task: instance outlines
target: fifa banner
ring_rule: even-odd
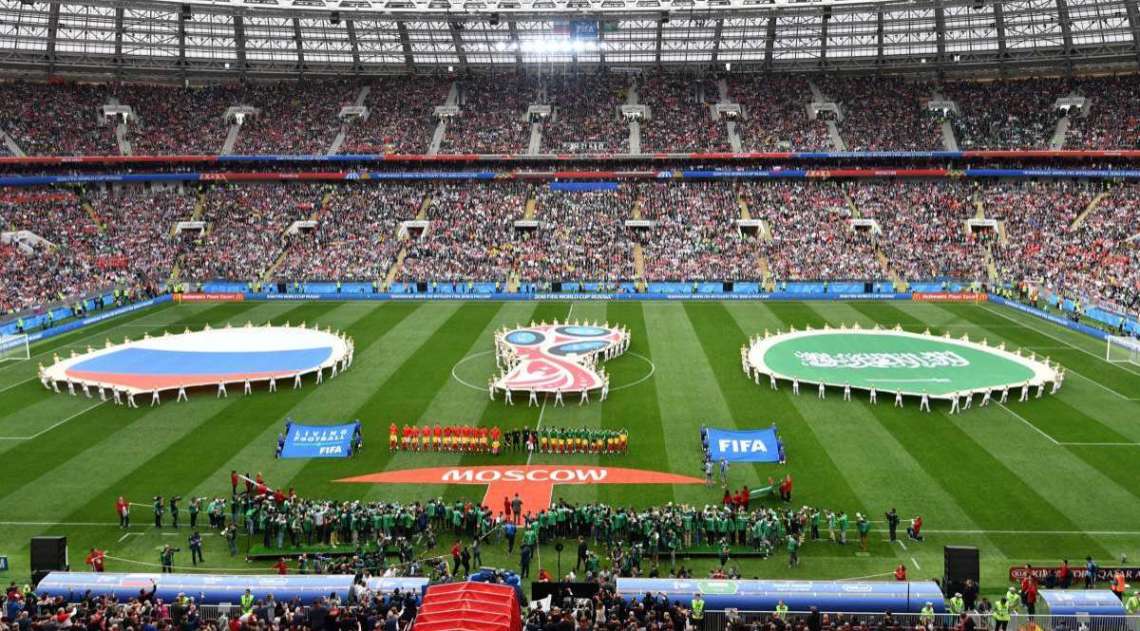
[[[775,463],[783,461],[783,445],[779,438],[775,426],[766,429],[737,431],[712,428],[707,429],[709,458],[715,462],[726,460],[730,462],[764,462]]]
[[[963,303],[978,303],[988,301],[988,294],[984,293],[968,292],[914,292],[911,299],[916,302],[940,302]]]
[[[345,458],[351,456],[354,444],[354,438],[360,433],[361,423],[357,421],[349,424],[321,426],[302,425],[294,422],[290,424],[280,458]]]

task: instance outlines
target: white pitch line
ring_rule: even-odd
[[[1108,447],[1117,446],[1140,447],[1140,443],[1134,442],[1131,443],[1127,442],[1061,442],[1060,445],[1069,446],[1095,446]]]
[[[915,558],[912,555],[911,560],[914,565],[916,569],[921,571],[921,567]]]
[[[0,437],[0,440],[33,440],[46,433],[106,403],[105,401],[98,401],[92,405],[66,418],[31,436],[21,437]]]
[[[896,542],[901,546],[904,551],[908,550],[908,549],[905,543],[900,539],[896,539]]]
[[[1070,348],[1074,349],[1100,360],[1104,362],[1104,358],[1097,354],[1077,346],[1066,340],[1058,337],[1043,330],[1034,328],[1033,331],[1062,343]],[[983,306],[982,309],[988,311],[1014,323],[1022,324],[1026,328],[1030,327],[1009,316],[996,310]],[[1140,374],[1121,365],[1122,369],[1135,375],[1140,376]]]
[[[140,536],[144,533],[139,533],[130,532],[123,534],[118,540],[118,542],[122,542],[130,536]]]
[[[33,380],[37,378],[34,376],[28,378],[21,381],[16,382],[3,388],[0,388],[0,393],[6,392],[11,389]]]
[[[1055,445],[1059,445],[1060,443],[1050,435],[1002,403],[998,402],[998,406],[1005,410],[1018,419],[1037,432]]]

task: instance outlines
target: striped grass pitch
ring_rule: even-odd
[[[265,303],[159,306],[35,345],[31,361],[0,365],[0,553],[10,556],[13,581],[27,575],[29,536],[67,534],[75,569],[91,545],[108,550],[110,571],[151,571],[164,543],[184,544],[189,530],[154,532],[148,505],[154,495],[228,495],[230,469],[263,474],[270,483],[310,497],[405,501],[483,496],[480,487],[345,485],[332,480],[386,470],[434,466],[525,463],[526,455],[389,454],[386,447],[389,422],[497,424],[505,427],[579,426],[629,429],[632,451],[623,457],[535,455],[531,464],[563,463],[613,465],[700,476],[699,426],[704,423],[733,429],[777,424],[786,443],[788,466],[733,466],[730,482],[755,488],[788,471],[795,479],[795,502],[870,514],[876,520],[893,505],[905,517],[922,513],[928,528],[926,542],[890,546],[876,529],[868,556],[856,555],[857,547],[808,542],[799,568],[788,570],[783,558],[733,560],[747,577],[844,578],[880,575],[905,562],[916,579],[940,574],[942,545],[979,545],[986,591],[1003,588],[1008,565],[1027,562],[1040,565],[1092,555],[1104,564],[1140,555],[1140,368],[1105,363],[1101,342],[998,306],[842,302],[691,302]],[[949,416],[945,406],[923,415],[912,402],[904,410],[831,396],[823,401],[750,383],[740,369],[739,348],[751,334],[783,328],[857,323],[961,334],[1045,354],[1065,366],[1070,376],[1059,395]],[[350,371],[319,386],[219,400],[206,393],[185,403],[135,410],[49,393],[34,379],[37,363],[105,340],[246,321],[316,323],[345,331],[356,340],[356,360]],[[615,389],[606,403],[536,408],[490,401],[482,386],[494,367],[491,336],[498,327],[567,318],[625,324],[632,332],[631,352],[606,365]],[[286,416],[312,424],[363,420],[367,447],[353,460],[274,461],[274,442]],[[556,487],[555,498],[636,506],[672,502],[702,505],[719,502],[721,492],[698,486],[597,486]],[[206,541],[206,568],[265,569],[226,554],[220,537]],[[120,494],[137,503],[130,532],[119,531],[112,506]],[[484,548],[485,563],[517,567],[495,543]],[[717,560],[693,559],[683,563],[703,576]],[[539,555],[541,565],[556,571],[556,553],[549,547]]]

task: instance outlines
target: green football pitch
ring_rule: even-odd
[[[762,487],[770,476],[793,474],[796,506],[808,504],[879,518],[893,505],[905,518],[920,513],[925,519],[925,543],[887,544],[883,524],[876,522],[869,554],[857,554],[857,546],[806,542],[800,567],[789,570],[783,557],[734,560],[746,577],[848,578],[882,575],[905,562],[913,579],[941,575],[943,545],[975,545],[981,549],[983,589],[1003,589],[1010,564],[1050,565],[1065,557],[1076,563],[1089,554],[1106,566],[1140,554],[1140,367],[1105,363],[1103,343],[999,306],[853,302],[734,302],[278,303],[162,305],[35,345],[31,361],[0,364],[0,554],[9,556],[12,568],[1,580],[26,580],[30,536],[67,534],[74,569],[92,545],[108,550],[110,571],[156,571],[157,549],[167,543],[185,546],[188,529],[155,531],[147,505],[153,495],[226,496],[231,469],[264,475],[269,483],[308,497],[408,501],[433,497],[481,499],[483,490],[472,486],[341,484],[338,478],[419,467],[523,463],[527,456],[388,453],[388,423],[425,422],[542,426],[627,428],[632,440],[628,456],[535,456],[532,464],[599,464],[700,476],[699,425],[733,428],[779,426],[789,464],[732,467],[731,486]],[[1055,396],[950,416],[945,402],[926,415],[912,401],[900,411],[886,401],[872,408],[864,395],[849,403],[755,385],[741,371],[740,349],[751,335],[769,330],[855,323],[961,335],[1034,351],[1057,361],[1069,371],[1063,390]],[[92,399],[47,393],[35,378],[36,366],[56,354],[160,331],[250,322],[315,322],[345,331],[356,340],[355,363],[346,373],[319,386],[219,399],[206,392],[185,403],[133,410]],[[630,352],[605,365],[613,380],[609,400],[582,406],[531,408],[489,400],[484,386],[493,369],[492,332],[506,325],[568,318],[626,325],[633,335]],[[355,458],[344,460],[274,460],[275,440],[286,416],[312,424],[363,420],[366,446]],[[555,498],[641,507],[672,502],[702,505],[719,502],[722,491],[702,486],[627,486],[623,485],[556,486]],[[268,569],[228,555],[218,536],[206,537],[205,556],[209,569]],[[131,529],[119,530],[113,504],[121,494],[136,502]],[[517,568],[499,545],[484,548],[485,563]],[[718,561],[694,558],[683,562],[702,576]],[[537,565],[556,571],[554,550],[542,548]]]

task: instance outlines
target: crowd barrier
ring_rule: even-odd
[[[885,611],[919,613],[928,602],[938,614],[945,611],[944,598],[939,586],[933,581],[904,582],[894,581],[849,581],[750,580],[658,579],[618,578],[616,582],[616,595],[628,600],[651,594],[687,604],[699,592],[709,609],[734,609],[760,611],[773,611],[781,602],[791,610],[806,611],[815,606],[822,611],[844,611],[880,614]]]
[[[1058,178],[1131,180],[1140,179],[1140,170],[1128,169],[923,169],[852,168],[848,169],[800,169],[694,170],[665,171],[643,170],[608,171],[603,170],[561,171],[409,171],[403,172],[343,171],[265,172],[184,172],[174,173],[156,172],[49,175],[14,175],[0,177],[0,187],[9,187],[160,182],[322,181],[329,182],[373,181],[530,179],[538,180],[656,179],[661,180],[756,179],[903,178],[1029,178],[1052,177]]]
[[[1013,615],[1006,628],[1028,631],[1140,631],[1140,616],[1106,615],[1054,615],[1044,614],[1028,615],[1024,611]],[[821,612],[821,616],[825,616],[826,624],[821,627],[825,631],[829,631],[842,628],[844,624],[849,624],[851,629],[858,629],[861,625],[869,629],[890,630],[896,629],[903,630],[919,629],[924,617],[914,613],[891,613],[895,625],[884,624],[884,612],[869,615],[861,612]],[[709,610],[705,615],[707,629],[733,629],[729,624],[734,622],[744,625],[770,620],[773,611],[724,610]],[[995,628],[993,613],[969,612],[969,616],[978,631],[989,631]],[[937,628],[960,629],[957,617],[944,613],[934,615],[933,622]],[[787,614],[790,619],[806,619],[811,613],[807,611],[794,611]]]

